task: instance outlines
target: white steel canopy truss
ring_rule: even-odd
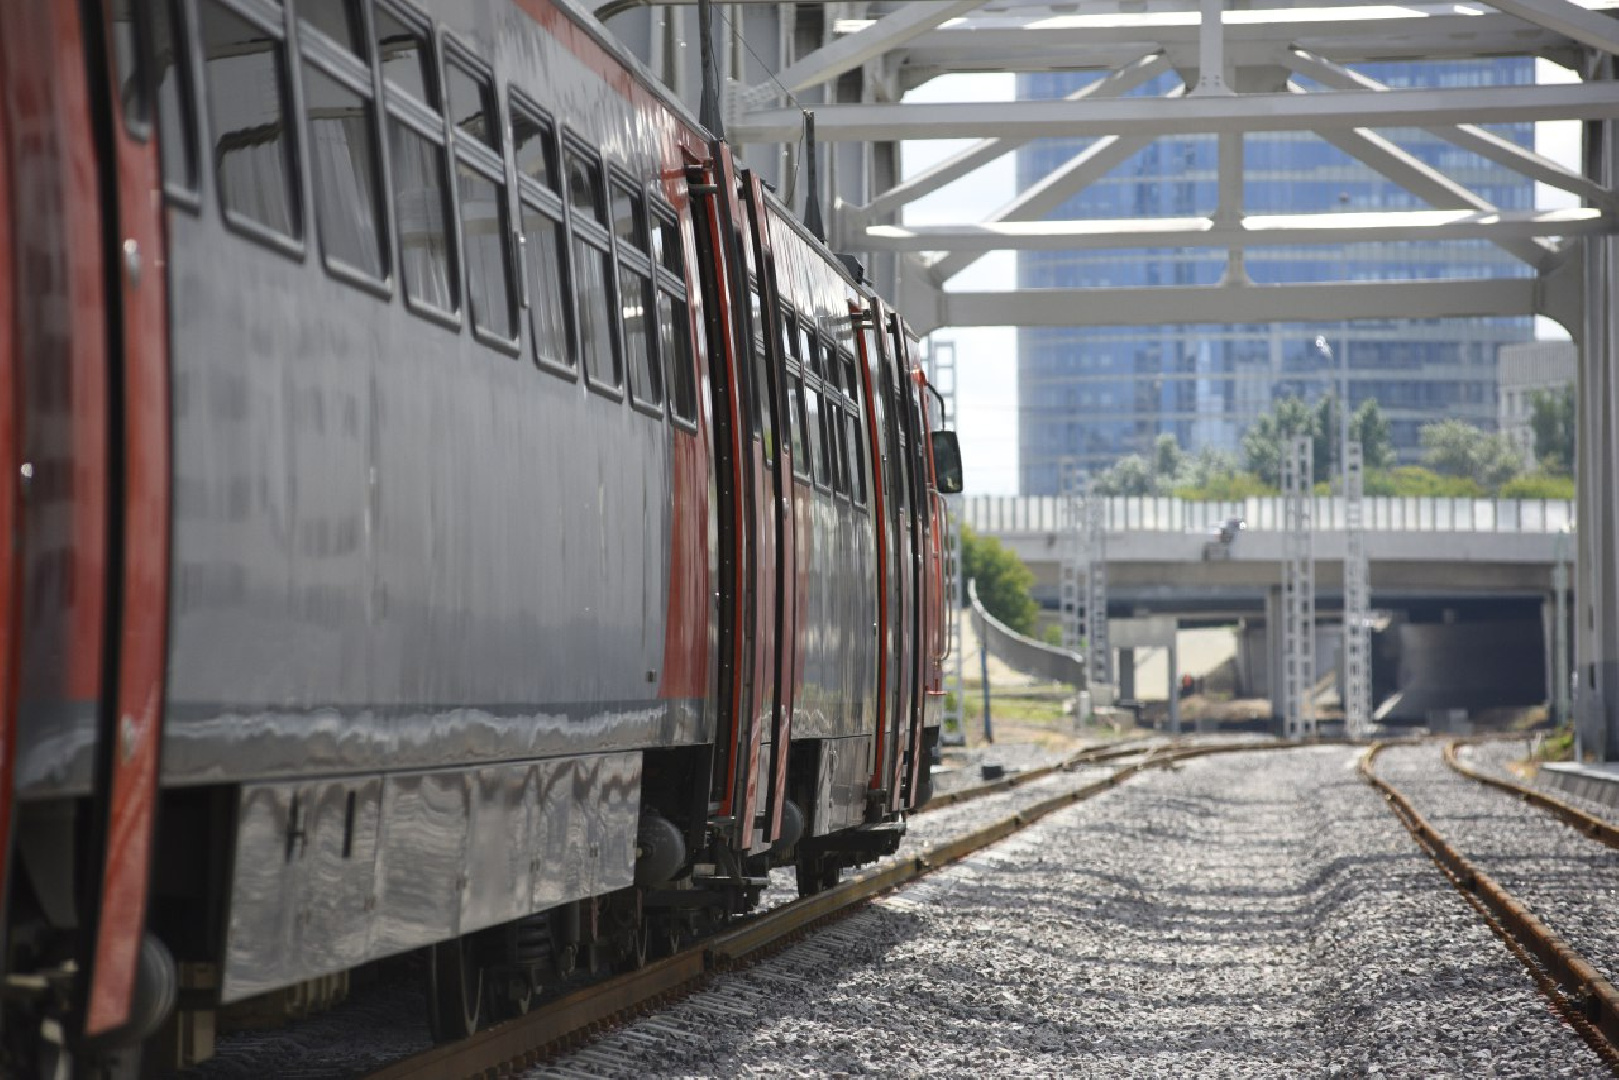
[[[1580,68],[1588,51],[1619,52],[1619,0],[1514,0],[1397,4],[1344,0],[1303,8],[1272,0],[1190,0],[1086,0],[1060,5],[999,0],[912,0],[908,3],[833,4],[841,34],[728,94],[727,129],[735,141],[792,145],[800,138],[804,107],[795,96],[859,68],[884,91],[813,106],[818,140],[833,143],[973,138],[979,140],[928,170],[859,202],[831,198],[833,243],[854,253],[899,253],[896,287],[917,329],[981,325],[1110,325],[1549,313],[1545,289],[1535,278],[1255,285],[1243,269],[1247,249],[1364,242],[1489,240],[1541,275],[1554,273],[1565,260],[1564,240],[1619,231],[1619,199],[1608,188],[1481,125],[1619,117],[1619,87],[1610,82],[1413,89],[1388,86],[1348,65],[1385,61],[1537,56]],[[1433,208],[1393,213],[1246,214],[1242,204],[1244,132],[1310,131]],[[1143,248],[1225,248],[1229,264],[1221,285],[1140,289],[947,292],[944,285],[987,252],[999,250],[1127,250]],[[1213,133],[1220,138],[1219,205],[1211,214],[1123,221],[1044,219],[1160,137]],[[915,227],[896,223],[905,206],[1037,139],[1085,139],[1063,163],[976,222]],[[1415,127],[1524,176],[1574,194],[1585,206],[1559,211],[1503,210],[1401,146],[1398,131]],[[898,94],[943,73],[989,71],[1092,71],[1098,78],[1060,101],[906,103]],[[1171,71],[1184,85],[1144,96],[1144,87]]]

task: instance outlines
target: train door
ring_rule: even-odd
[[[868,316],[851,304],[852,312],[861,322],[862,373],[868,406],[867,421],[872,460],[881,467],[873,472],[878,517],[879,617],[879,686],[876,749],[869,788],[883,794],[882,806],[891,808],[897,788],[906,707],[903,695],[906,645],[906,527],[905,466],[899,440],[899,415],[894,405],[892,352],[884,330],[888,312],[879,300],[874,299]]]
[[[720,698],[722,704],[715,759],[715,787],[721,794],[712,810],[714,820],[735,848],[746,851],[753,846],[755,818],[759,804],[760,752],[765,732],[760,713],[774,697],[760,648],[761,617],[759,596],[773,596],[774,553],[766,549],[768,510],[763,430],[749,397],[754,348],[750,288],[736,173],[728,146],[715,139],[709,162],[688,170],[697,239],[699,270],[710,359],[710,383],[719,510]]]
[[[926,384],[913,339],[901,320],[898,336],[907,344],[909,357],[903,382],[912,441],[912,483],[915,503],[916,559],[915,565],[917,605],[915,627],[917,645],[914,657],[914,691],[906,786],[908,806],[921,790],[923,769],[931,766],[924,759],[925,730],[931,696],[935,690],[934,674],[939,665],[938,630],[941,620],[939,605],[941,594],[939,535],[940,528],[932,479],[930,438],[924,398]]]
[[[770,509],[765,515],[769,542],[762,548],[774,553],[769,594],[761,589],[758,597],[765,682],[771,689],[768,712],[761,710],[761,720],[767,724],[772,748],[763,803],[762,841],[773,842],[780,834],[781,811],[785,802],[793,707],[797,582],[793,466],[785,375],[786,356],[772,353],[784,341],[779,324],[781,305],[762,183],[754,172],[743,171],[742,194],[748,211],[754,279],[752,291],[753,399],[764,435],[761,445],[764,478],[762,495]]]
[[[889,313],[887,326],[890,341],[889,366],[885,383],[892,394],[893,426],[897,434],[901,476],[897,476],[903,511],[901,529],[903,611],[901,629],[904,645],[900,665],[896,736],[899,741],[890,800],[891,810],[900,808],[904,784],[913,778],[921,741],[921,677],[923,653],[922,600],[923,507],[919,469],[919,437],[916,420],[915,388],[911,373],[914,363],[909,336],[898,313]]]
[[[75,1013],[86,1017],[78,1036],[146,1035],[145,1001],[136,994],[137,968],[161,981],[163,953],[144,933],[156,794],[165,643],[168,545],[167,335],[160,177],[147,75],[139,59],[149,47],[144,27],[113,3],[79,5],[30,0],[0,4],[0,195],[0,293],[0,331],[10,336],[0,348],[0,531],[6,545],[0,599],[5,631],[0,688],[0,814],[38,814],[15,836],[26,857],[0,866],[28,864],[39,921],[59,930],[75,927]],[[9,961],[36,968],[49,960],[8,949]],[[8,903],[18,903],[22,890],[6,880]],[[23,777],[14,772],[23,757],[34,763]]]

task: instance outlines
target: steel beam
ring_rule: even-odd
[[[1115,135],[1144,138],[1226,131],[1345,130],[1360,127],[1395,127],[1476,122],[1495,123],[1619,117],[1619,94],[1608,84],[1567,84],[1456,89],[1367,91],[1308,94],[1255,94],[1197,97],[1001,103],[853,104],[826,105],[817,108],[817,135],[825,142],[1004,137],[1008,138],[1075,137]],[[730,132],[737,142],[792,142],[802,125],[802,113],[795,109],[773,109],[745,114]]]
[[[1494,205],[1423,162],[1384,137],[1366,128],[1318,130],[1320,137],[1436,208],[1445,209],[1468,209],[1487,214],[1499,213]],[[1530,266],[1540,268],[1554,252],[1540,240],[1496,240],[1497,245]],[[1395,91],[1381,93],[1366,91],[1313,94],[1294,88],[1299,97],[1329,98],[1346,95],[1380,97]]]
[[[1619,204],[1615,194],[1590,179],[1509,140],[1471,124],[1426,128],[1429,133],[1533,179],[1583,197],[1595,205],[1611,208]],[[1310,53],[1292,50],[1285,61],[1288,68],[1335,90],[1364,90],[1383,92],[1391,89],[1372,78]]]
[[[1255,215],[1222,224],[1210,217],[1193,217],[1043,221],[997,221],[969,224],[871,226],[866,229],[863,250],[986,252],[996,250],[1108,250],[1165,247],[1225,247],[1238,249],[1299,244],[1333,244],[1371,241],[1500,240],[1619,232],[1619,220],[1594,208],[1566,208],[1549,210],[1488,212],[1445,210],[1287,215]]]
[[[986,164],[1027,144],[1028,139],[984,139],[882,194],[863,207],[845,211],[852,219],[865,222],[933,192]],[[1117,96],[1146,83],[1169,69],[1168,59],[1161,54],[1141,55],[1111,74],[1068,95],[1065,100],[1075,101],[1095,97]]]
[[[908,295],[908,316],[921,333],[943,326],[1148,326],[1186,324],[1232,324],[1370,319],[1525,316],[1537,314],[1535,280],[1522,278],[1309,283],[1290,285],[1266,285],[1024,290],[1001,292],[938,292],[930,297],[919,292]]]
[[[1619,53],[1619,23],[1605,15],[1563,0],[1484,0],[1490,7],[1550,30],[1607,53]]]
[[[1093,142],[1041,180],[1025,189],[1011,202],[987,216],[987,223],[1043,218],[1073,195],[1105,176],[1150,143],[1149,139],[1111,136]],[[970,253],[947,253],[929,266],[929,278],[933,284],[940,286],[977,260],[978,256]],[[1177,99],[1185,93],[1185,87],[1177,87],[1166,96]]]
[[[1037,218],[1059,205],[1069,197],[1104,176],[1150,143],[1149,139],[1112,136],[1096,141],[1040,182],[1027,189],[1011,202],[988,217],[987,222]],[[978,254],[952,252],[929,265],[928,274],[933,283],[941,285],[977,260]]]
[[[861,30],[834,40],[787,66],[771,80],[750,87],[745,91],[744,104],[756,106],[777,99],[784,91],[791,93],[817,86],[896,48],[945,22],[982,6],[987,0],[950,0],[945,3],[908,3]]]
[[[1314,18],[1309,11],[1271,12],[1259,20],[1254,12],[1228,11],[1223,24],[1228,66],[1279,62],[1283,51],[1296,47],[1346,63],[1392,59],[1458,59],[1539,53],[1568,46],[1569,37],[1551,30],[1528,26],[1519,18],[1495,12],[1465,13],[1452,4],[1435,9],[1380,6],[1371,12],[1353,12],[1340,6],[1330,18]],[[981,14],[917,37],[906,51],[908,65],[948,70],[975,57],[1008,62],[1020,71],[1025,57],[1042,56],[1056,61],[1059,69],[1070,67],[1059,58],[1070,55],[1082,57],[1124,47],[1173,49],[1195,58],[1200,24],[1195,13],[1178,18],[1054,16],[1042,11],[1039,15]]]

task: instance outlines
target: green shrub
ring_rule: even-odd
[[[1499,493],[1501,498],[1514,499],[1564,499],[1571,500],[1575,498],[1575,484],[1572,477],[1553,475],[1540,471],[1519,475],[1503,484]]]

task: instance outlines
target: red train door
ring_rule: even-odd
[[[904,605],[901,635],[905,644],[900,663],[900,701],[896,731],[899,748],[895,755],[893,784],[890,790],[890,809],[898,810],[903,803],[903,788],[908,781],[914,785],[922,740],[921,702],[923,658],[927,648],[923,638],[922,593],[923,518],[925,513],[923,485],[918,466],[921,460],[915,396],[914,360],[905,326],[897,313],[889,313],[888,323],[891,345],[891,378],[895,427],[898,432],[904,514],[901,540]]]
[[[161,175],[151,94],[152,75],[144,61],[154,47],[123,4],[102,0],[103,29],[100,43],[100,80],[92,68],[91,85],[100,87],[106,109],[102,143],[105,204],[116,216],[103,231],[111,285],[106,312],[117,437],[114,446],[117,536],[121,543],[116,609],[112,730],[103,730],[101,752],[107,779],[99,914],[86,1028],[92,1034],[118,1027],[128,1021],[136,966],[143,935],[157,801],[160,735],[166,656],[170,506],[168,330]]]
[[[84,1034],[105,1035],[127,1024],[141,954],[157,787],[168,571],[168,410],[165,282],[159,170],[146,80],[138,65],[142,41],[128,11],[30,0],[0,4],[0,154],[6,189],[0,282],[11,310],[0,326],[10,337],[0,351],[0,512],[6,551],[0,607],[6,634],[0,672],[0,805],[12,810],[13,737],[88,736],[94,756],[83,849],[70,854],[87,872],[78,898]]]
[[[796,559],[793,465],[785,381],[785,357],[774,353],[783,340],[778,321],[781,309],[762,183],[752,171],[742,173],[742,193],[748,210],[754,278],[752,314],[753,395],[763,430],[764,476],[761,494],[771,508],[764,516],[767,541],[760,549],[774,553],[769,577],[774,587],[757,595],[760,619],[764,684],[771,688],[768,711],[760,710],[761,726],[768,724],[772,750],[763,805],[762,841],[771,843],[780,835],[780,822],[786,791],[794,694]]]
[[[13,266],[11,144],[10,108],[0,105],[0,956],[8,953],[5,933],[13,827],[14,759],[16,742],[17,678],[22,629],[19,597],[21,580],[20,520],[24,457],[22,450],[21,381],[22,345],[13,297],[17,276]],[[7,51],[0,44],[0,103],[13,101]],[[13,35],[6,13],[0,9],[0,43]]]
[[[908,626],[912,601],[910,597],[908,471],[901,439],[901,414],[896,405],[897,368],[886,328],[890,317],[880,300],[873,299],[869,318],[861,317],[862,378],[865,384],[868,427],[874,471],[875,507],[878,515],[879,623],[879,684],[876,747],[869,789],[882,793],[884,809],[895,809],[906,742]],[[861,318],[860,310],[852,305],[852,313]]]
[[[729,149],[717,139],[710,144],[711,160],[704,166],[689,170],[708,338],[719,519],[720,686],[721,716],[716,742],[715,783],[721,795],[714,813],[735,847],[746,851],[754,845],[755,818],[759,806],[760,752],[773,692],[764,646],[772,612],[760,597],[774,597],[774,538],[763,426],[748,389],[755,368],[752,311],[758,301],[756,288],[751,294],[737,179]]]

